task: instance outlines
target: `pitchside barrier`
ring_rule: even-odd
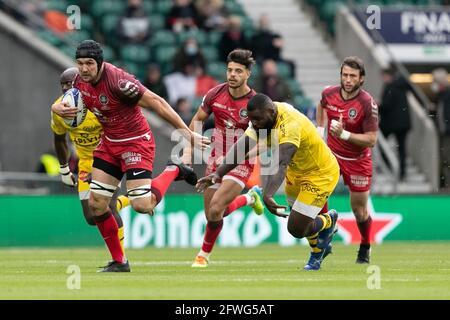
[[[78,198],[74,196],[0,196],[0,218],[2,222],[2,232],[0,232],[0,247],[69,246],[102,246],[103,242],[96,227],[89,226],[85,223]],[[201,247],[205,221],[203,209],[203,198],[197,194],[172,195],[168,194],[158,206],[153,217],[136,213],[129,207],[122,210],[121,214],[125,228],[125,245],[130,248],[142,248],[147,246],[162,247]],[[372,237],[375,242],[401,240],[405,241],[426,240],[450,240],[450,196],[373,196],[370,202],[370,209],[373,218]],[[261,216],[255,215],[249,207],[243,207],[224,219],[224,224],[217,246],[257,246],[264,243],[276,243],[283,247],[307,242],[294,239],[286,230],[286,219],[276,217],[267,212]],[[330,208],[335,208],[339,213],[339,230],[335,240],[349,244],[359,242],[359,233],[346,196],[334,196],[330,201]],[[285,203],[284,197],[278,195],[276,199],[279,203]]]

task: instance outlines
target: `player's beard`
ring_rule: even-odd
[[[350,91],[346,90],[346,89],[343,82],[341,82],[341,88],[348,94],[352,94],[358,90],[360,89],[361,85],[360,83],[355,84],[351,90]]]
[[[233,89],[237,89],[241,87],[242,87],[245,82],[244,80],[239,81],[235,80],[236,82],[233,84],[232,85],[228,79],[227,83],[228,82],[229,87]]]

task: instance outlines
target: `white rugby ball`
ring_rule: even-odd
[[[73,118],[63,118],[64,122],[69,126],[74,127],[78,126],[83,122],[86,117],[87,109],[83,102],[81,92],[75,88],[71,88],[65,92],[62,101],[67,103],[70,107],[76,107],[78,110],[76,116]]]

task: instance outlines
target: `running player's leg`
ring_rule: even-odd
[[[118,233],[122,249],[125,255],[124,240],[124,230],[123,221],[119,213],[120,210],[124,207],[130,204],[129,203],[128,197],[124,196],[119,196],[120,191],[120,187],[119,186],[114,193],[110,201],[109,206],[110,209],[113,215],[116,220],[118,227]],[[119,185],[120,186],[120,182]]]
[[[215,243],[223,227],[223,218],[228,206],[238,197],[243,189],[244,185],[239,183],[234,180],[229,179],[223,181],[215,191],[214,188],[207,188],[205,196],[205,208],[209,208],[205,212],[207,221],[202,248],[199,253],[193,265],[193,267],[197,267],[206,266]],[[200,258],[203,258],[207,261],[197,261],[202,259]],[[236,210],[238,206],[234,206],[234,210]]]
[[[292,209],[288,219],[288,230],[294,237],[299,238],[307,237],[311,247],[311,253],[310,258],[305,267],[306,270],[318,270],[323,259],[331,250],[331,241],[335,233],[337,218],[337,213],[333,210],[326,213],[319,214],[338,182],[339,172],[337,165],[335,170],[306,178],[304,177],[297,177],[288,172],[286,182],[286,187],[285,191]]]
[[[351,207],[356,219],[357,224],[359,231],[361,235],[361,240],[357,258],[355,263],[370,263],[370,238],[372,222],[372,219],[368,211],[368,205],[369,191],[363,192],[358,192],[350,191],[350,197]]]
[[[372,220],[368,211],[368,200],[371,183],[372,162],[370,158],[358,162],[346,161],[339,159],[340,168],[344,179],[344,183],[348,186],[350,193],[350,201],[351,207],[356,219],[357,225],[361,235],[361,242],[356,261],[356,263],[369,263],[370,257],[370,236]]]
[[[91,158],[85,158],[81,157],[78,162],[78,189],[79,197],[82,207],[84,217],[86,221],[89,225],[95,226],[96,224],[92,213],[89,207],[90,187],[90,175],[91,175],[93,159]]]
[[[204,237],[203,241],[202,246],[199,252],[196,256],[192,267],[196,267],[199,268],[203,267],[207,267],[209,260],[209,255],[211,251],[210,246],[208,239],[212,237],[212,236],[216,231],[214,228],[214,224],[209,224],[208,220],[210,204],[213,197],[220,185],[221,184],[217,183],[211,186],[205,190],[203,196],[204,208],[205,216],[207,220],[207,224],[206,224]]]
[[[97,226],[104,239],[111,254],[113,261],[105,267],[102,271],[129,272],[129,266],[127,262],[120,242],[119,229],[118,225],[109,206],[112,197],[123,174],[120,168],[106,161],[99,158],[95,158],[92,173],[91,191],[89,201],[89,205]]]

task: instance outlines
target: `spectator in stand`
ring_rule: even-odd
[[[183,71],[187,65],[202,66],[200,67],[205,68],[206,64],[206,60],[199,47],[197,40],[193,37],[187,39],[179,49],[175,55],[173,62],[175,71]]]
[[[196,84],[196,90],[195,95],[198,97],[202,97],[206,95],[208,91],[218,85],[219,83],[218,81],[209,75],[205,73],[205,69],[202,66],[198,65],[195,72],[196,74],[197,79]]]
[[[224,6],[223,0],[197,0],[195,4],[198,12],[198,27],[208,32],[212,30],[217,31],[225,31],[227,24],[228,11]]]
[[[159,66],[156,64],[150,64],[148,67],[146,77],[144,82],[144,86],[148,88],[151,91],[162,97],[166,100],[167,100],[168,96],[167,89],[163,81],[162,82],[161,72]]]
[[[179,98],[185,98],[191,100],[195,98],[196,84],[197,79],[195,73],[195,65],[187,64],[182,71],[176,71],[167,75],[162,79],[167,89],[169,102],[170,104],[175,105]]]
[[[437,113],[436,117],[438,129],[440,136],[441,166],[441,182],[440,186],[444,188],[450,188],[450,85],[448,79],[448,74],[446,70],[442,68],[432,71],[433,81],[431,87],[432,91],[437,95]]]
[[[251,40],[251,46],[258,64],[261,64],[264,60],[271,59],[277,62],[283,62],[288,64],[290,68],[290,76],[295,78],[295,64],[293,61],[284,59],[282,57],[282,52],[284,44],[284,41],[281,35],[271,30],[270,22],[268,14],[263,14],[260,16],[258,30],[252,37]]]
[[[230,16],[228,20],[228,26],[227,31],[223,33],[219,45],[220,60],[226,63],[228,54],[235,49],[239,48],[242,49],[249,49],[249,42],[241,28],[241,19],[237,16]]]
[[[168,13],[166,17],[166,25],[167,29],[170,29],[177,33],[183,31],[191,29],[197,29],[198,21],[198,14],[195,6],[192,2],[192,0],[174,0],[174,4],[171,9]]]
[[[146,41],[150,36],[150,30],[149,17],[143,6],[142,0],[128,0],[128,4],[126,9],[124,13],[121,17],[118,24],[118,34],[121,39],[127,44],[134,43],[140,44]]]
[[[187,124],[189,124],[192,118],[192,113],[193,111],[192,104],[191,100],[182,97],[177,100],[175,107],[176,112],[177,112],[183,121]]]
[[[274,101],[292,101],[292,96],[289,88],[286,82],[279,76],[276,61],[269,59],[263,62],[261,74],[256,81],[254,90],[261,93],[263,93],[268,96]]]
[[[406,93],[410,88],[408,82],[396,72],[394,67],[390,67],[382,70],[382,77],[384,84],[381,102],[379,105],[380,123],[380,128],[383,134],[386,138],[392,134],[395,136],[397,142],[400,168],[400,180],[404,180],[406,173],[406,140],[408,132],[411,128],[411,124],[408,101],[407,100]]]

